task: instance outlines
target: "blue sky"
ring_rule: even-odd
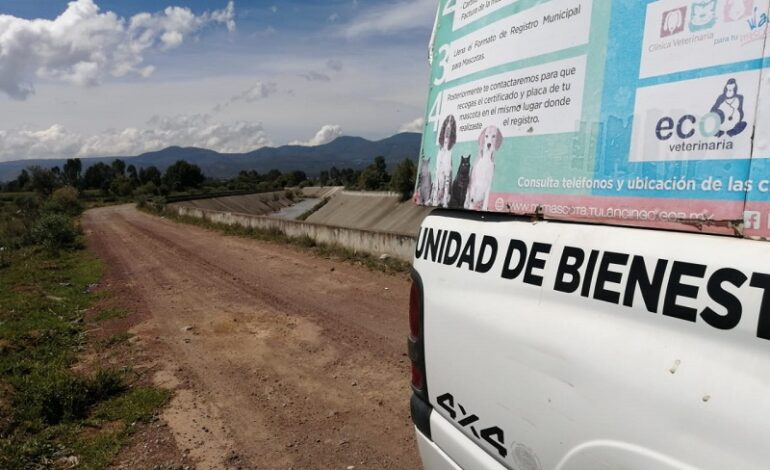
[[[318,145],[342,134],[378,139],[402,130],[419,130],[426,99],[428,79],[427,49],[436,0],[334,0],[216,1],[180,0],[158,1],[93,0],[59,1],[0,0],[0,109],[0,161],[27,158],[109,155],[128,155],[172,145],[192,145],[233,152],[250,150],[259,146],[292,143]]]

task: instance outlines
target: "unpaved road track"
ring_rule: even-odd
[[[408,410],[408,360],[404,355],[407,331],[408,287],[407,276],[376,273],[364,268],[309,255],[291,247],[226,236],[141,213],[129,205],[89,210],[83,220],[90,248],[105,260],[111,290],[131,304],[140,317],[133,329],[137,346],[148,352],[157,383],[177,390],[164,416],[179,449],[201,468],[320,469],[419,469]]]

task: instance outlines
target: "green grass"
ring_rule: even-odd
[[[104,321],[114,319],[119,319],[127,317],[131,312],[123,308],[111,307],[102,309],[98,312],[95,318],[98,321]]]
[[[99,296],[87,293],[87,286],[98,281],[102,273],[102,264],[84,251],[63,251],[56,257],[34,246],[10,252],[9,265],[0,270],[0,468],[9,470],[50,467],[59,459],[74,456],[81,462],[78,468],[101,469],[107,466],[127,440],[134,428],[132,424],[150,418],[156,409],[168,400],[168,392],[149,388],[132,388],[126,372],[107,369],[81,374],[70,369],[86,346],[84,314]],[[109,309],[106,316],[125,314],[119,309]]]
[[[410,272],[411,264],[393,257],[382,259],[378,256],[362,253],[337,244],[319,243],[307,235],[295,238],[288,236],[278,228],[264,229],[214,223],[207,220],[189,216],[181,216],[175,213],[168,211],[158,213],[147,208],[140,208],[146,212],[155,215],[162,215],[168,219],[178,222],[214,230],[225,235],[249,238],[267,242],[292,245],[318,256],[335,259],[366,267],[373,270],[389,273],[399,273]]]
[[[14,202],[17,198],[24,197],[28,197],[35,196],[36,193],[32,192],[0,192],[0,202]]]
[[[155,410],[166,403],[170,396],[170,392],[166,390],[154,388],[136,388],[126,393],[104,402],[95,407],[90,419],[100,422],[111,422],[122,420],[130,425],[137,422],[146,421],[151,417]]]

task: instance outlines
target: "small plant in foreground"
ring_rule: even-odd
[[[31,233],[31,237],[34,242],[52,252],[76,247],[76,244],[78,232],[71,218],[63,214],[55,213],[43,215],[40,219],[32,228]]]

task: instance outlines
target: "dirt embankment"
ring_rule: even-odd
[[[230,237],[140,213],[128,205],[89,211],[83,218],[91,249],[105,259],[112,290],[131,302],[140,317],[134,329],[137,344],[152,357],[156,383],[175,389],[175,397],[163,415],[178,449],[200,468],[321,469],[333,468],[412,469],[419,467],[408,408],[408,361],[404,354],[407,330],[408,284],[406,276],[385,275],[340,262],[313,257],[289,247]],[[139,445],[120,458],[130,466],[133,453],[143,452]]]

